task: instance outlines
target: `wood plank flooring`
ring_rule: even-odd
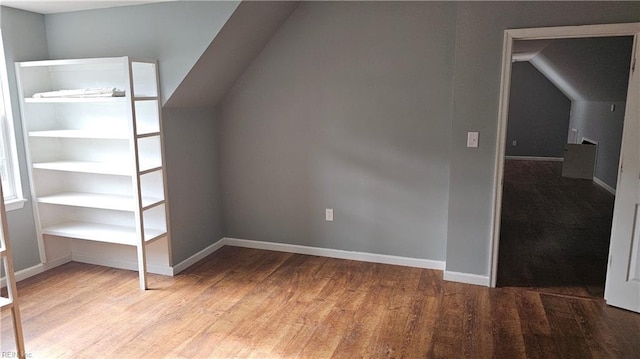
[[[562,162],[506,160],[505,168],[497,285],[502,286],[528,287],[533,290],[576,296],[603,298],[614,200],[614,196],[589,180],[565,178],[561,176]]]
[[[27,348],[31,358],[423,358],[525,358],[640,358],[640,315],[605,306],[602,301],[553,295],[515,288],[493,289],[443,281],[440,271],[231,247],[224,247],[176,277],[150,275],[151,290],[139,292],[136,272],[115,269],[73,262],[20,282],[18,286]],[[14,350],[9,311],[1,310],[1,347],[4,354]]]

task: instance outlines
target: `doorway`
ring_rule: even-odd
[[[628,36],[545,40],[519,40],[514,42],[511,84],[504,177],[497,286],[526,287],[541,292],[592,298],[603,298],[618,165],[633,39]]]
[[[630,171],[622,172],[617,182],[618,194],[614,207],[610,257],[606,269],[606,286],[605,299],[609,304],[640,312],[640,282],[631,280],[627,268],[631,263],[640,263],[634,259],[640,252],[636,253],[631,250],[638,247],[634,242],[635,234],[640,230],[636,225],[636,220],[639,195],[637,174],[633,175],[638,160],[637,149],[640,143],[637,132],[640,113],[637,96],[640,80],[633,70],[629,72],[629,92],[627,100],[621,164],[626,160],[635,160]],[[496,156],[496,162],[492,256],[490,275],[491,286],[496,286],[498,271],[501,217],[502,211],[503,187],[505,172],[505,155],[507,143],[507,124],[511,78],[511,64],[514,41],[523,40],[546,40],[576,38],[595,38],[609,36],[633,36],[635,49],[640,31],[640,24],[612,24],[606,25],[510,30],[506,30],[503,52],[502,78]],[[626,254],[627,261],[612,268],[611,258],[615,254],[624,259]],[[634,54],[632,62],[634,66],[637,61]],[[635,213],[631,219],[627,212]]]

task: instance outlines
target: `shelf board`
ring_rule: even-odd
[[[114,175],[131,176],[132,174],[129,167],[118,164],[95,162],[71,161],[58,161],[54,162],[33,163],[33,169],[40,169],[60,171],[76,172]]]
[[[82,98],[72,97],[62,97],[58,98],[24,98],[24,103],[101,103],[124,102],[127,100],[127,97],[86,97]]]
[[[47,227],[42,229],[42,234],[79,239],[109,243],[136,246],[138,243],[136,231],[134,227],[83,222],[68,222],[61,224]],[[148,243],[165,235],[167,231],[156,229],[146,229],[144,233]]]
[[[13,302],[11,299],[3,297],[0,297],[0,308],[2,308],[10,306],[14,303]]]
[[[126,57],[106,57],[102,58],[76,59],[50,60],[43,60],[20,62],[18,63],[20,68],[37,67],[51,67],[53,68],[63,66],[72,66],[103,65],[119,65],[126,64]]]
[[[108,194],[73,192],[64,192],[41,197],[37,198],[39,203],[71,206],[102,209],[125,211],[135,211],[135,202],[133,197],[129,196]],[[142,208],[152,207],[163,202],[164,199],[152,197],[142,197]]]
[[[67,138],[90,139],[118,139],[127,140],[129,135],[125,134],[105,131],[83,130],[52,130],[50,131],[32,131],[28,133],[30,137],[58,138]]]

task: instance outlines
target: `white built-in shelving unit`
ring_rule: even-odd
[[[147,258],[146,249],[152,242],[161,241],[160,249],[156,250],[166,263],[170,262],[168,210],[166,187],[157,62],[118,57],[110,58],[22,62],[16,64],[31,185],[32,197],[37,203],[34,208],[43,259],[46,263],[49,252],[73,251],[69,249],[77,240],[90,241],[101,247],[93,248],[92,258],[118,252],[103,246],[116,244],[135,247],[141,288],[146,289]],[[44,98],[34,97],[36,93],[91,88],[116,88],[125,92],[123,97]],[[96,260],[101,263],[121,263],[123,259],[114,257]]]

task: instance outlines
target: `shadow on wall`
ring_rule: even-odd
[[[567,137],[571,105],[571,101],[550,81],[532,65],[528,62],[517,62],[512,64],[511,90],[509,100],[509,106],[506,147],[505,151],[507,156],[547,157],[556,158],[562,158]]]
[[[172,260],[174,265],[181,262],[224,236],[221,208],[219,150],[217,121],[213,110],[205,108],[168,109],[164,108],[162,112],[167,176],[167,185],[169,198],[172,245]]]

